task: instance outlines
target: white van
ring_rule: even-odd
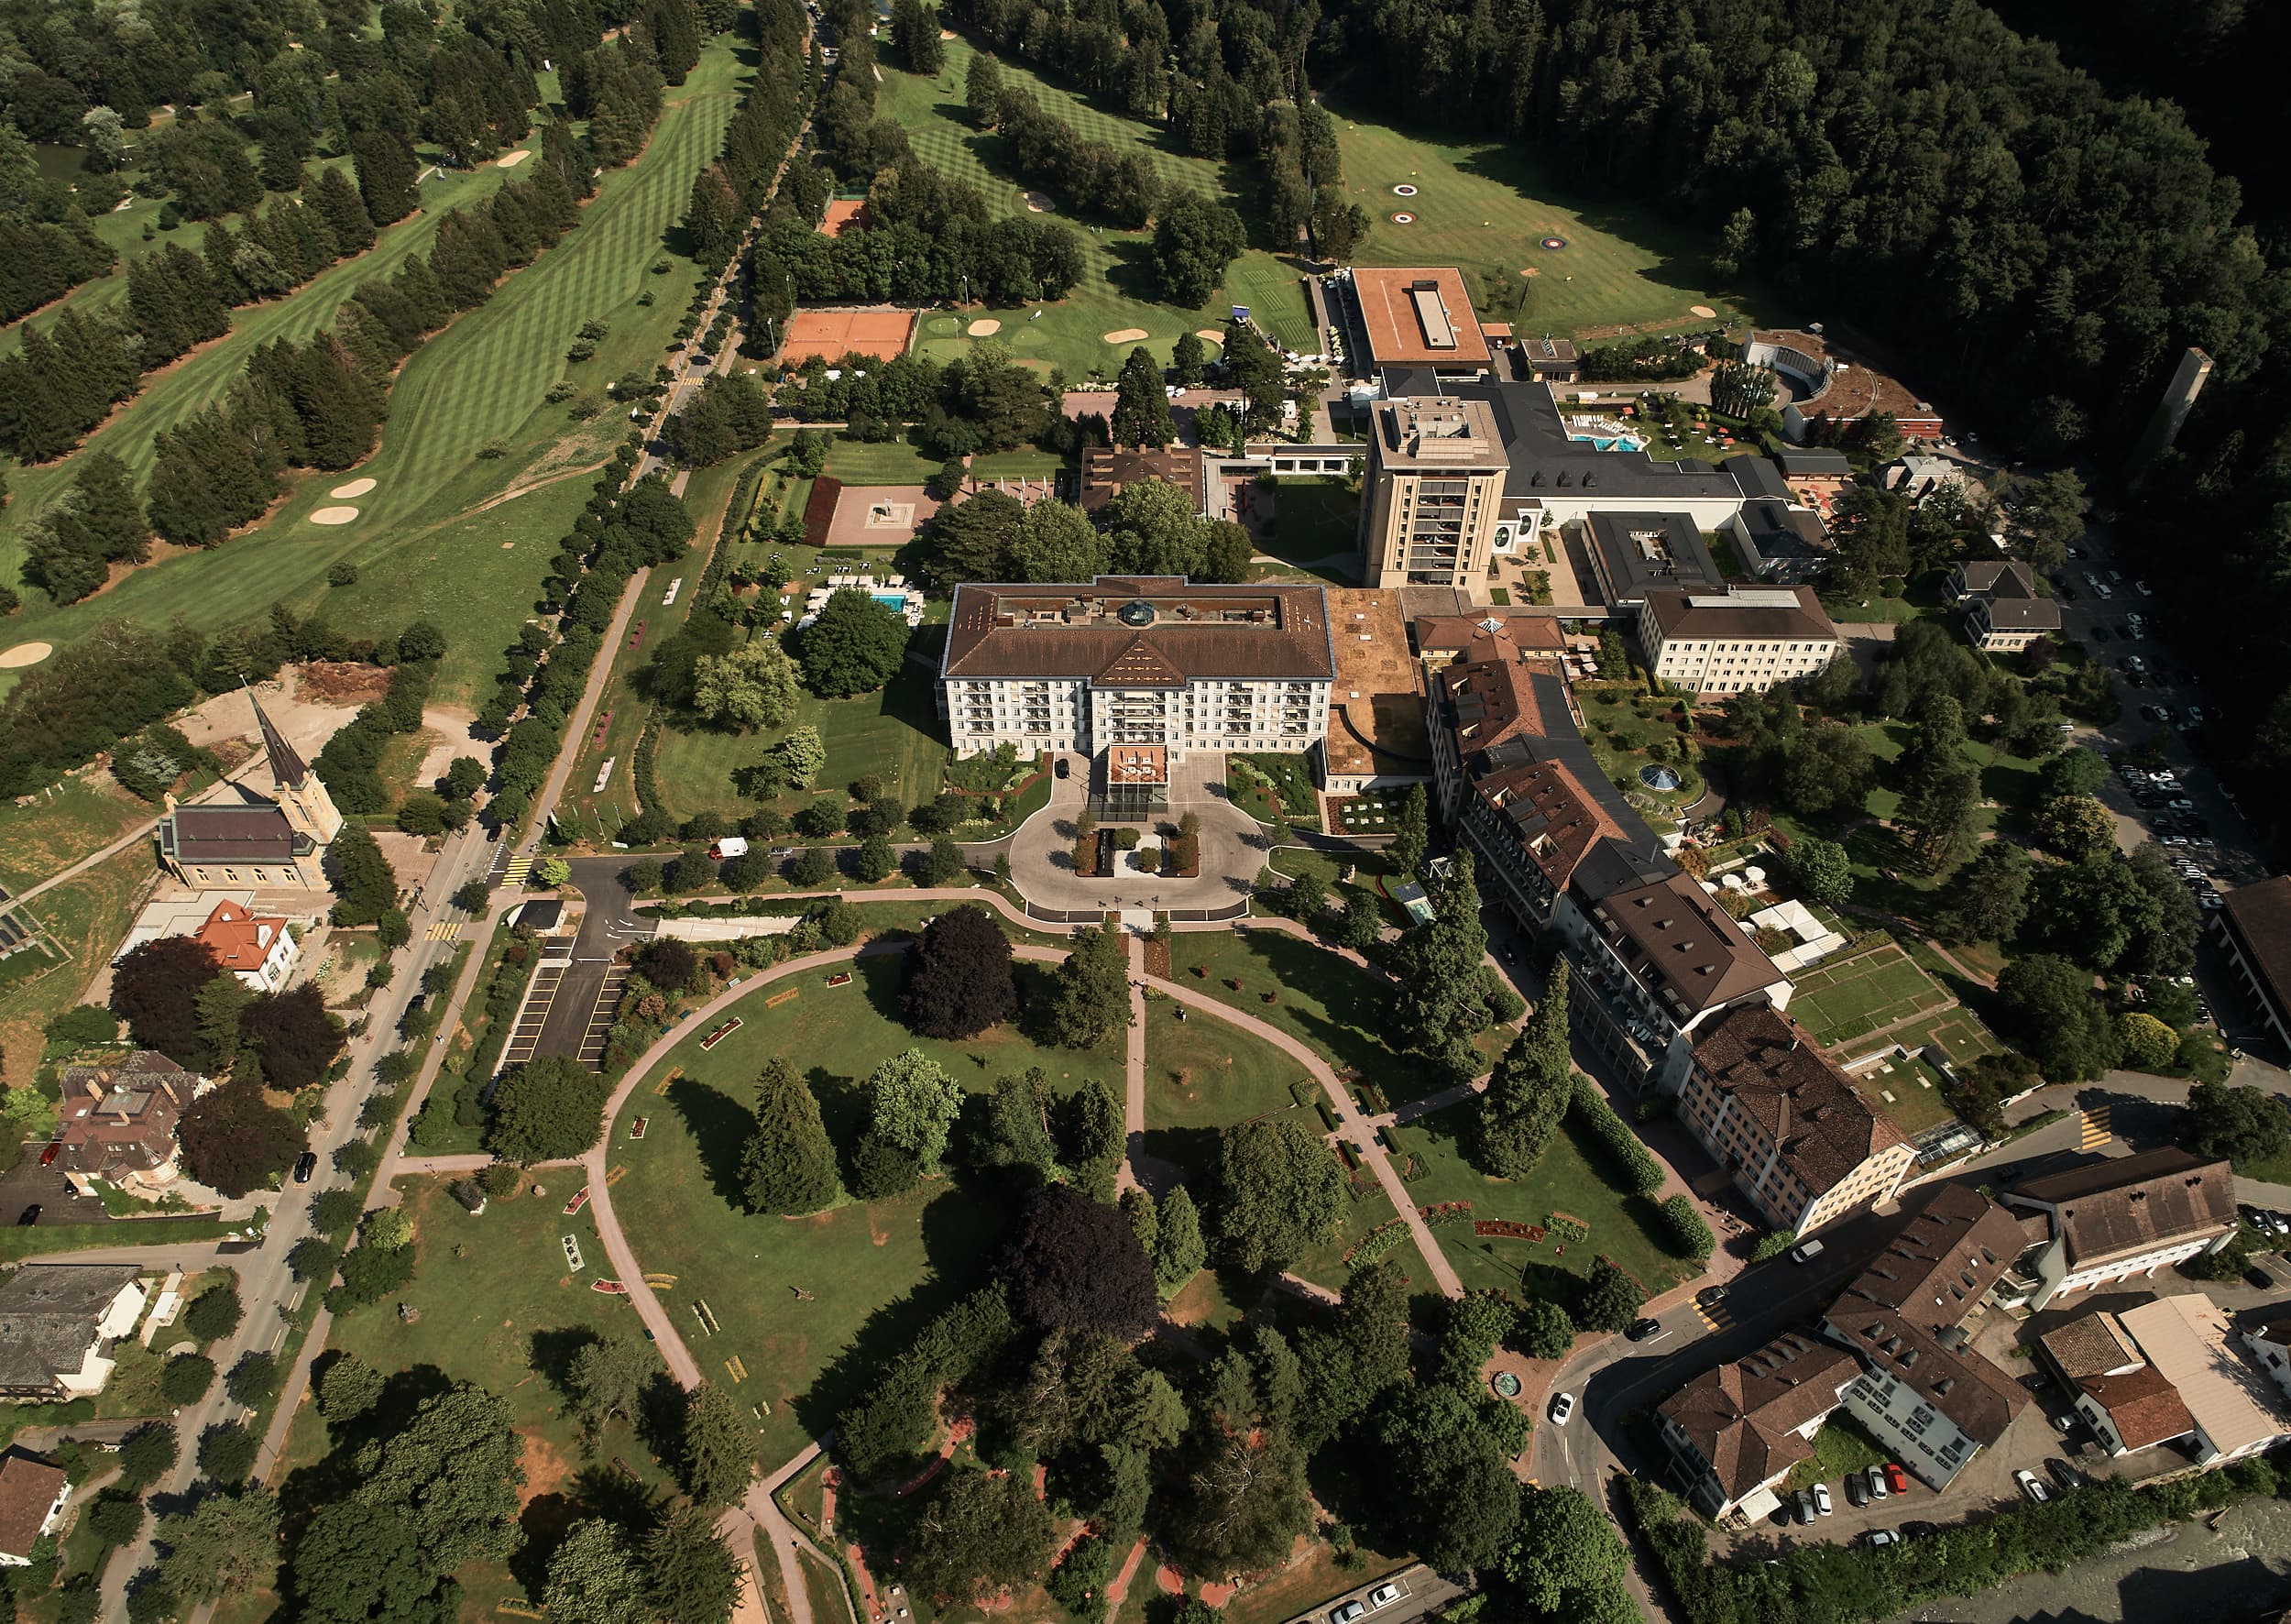
[[[1800,1264],[1807,1263],[1823,1254],[1824,1245],[1820,1239],[1813,1238],[1793,1248],[1790,1255],[1793,1261]]]

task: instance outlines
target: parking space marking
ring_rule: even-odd
[[[538,969],[532,986],[503,1051],[501,1063],[505,1068],[531,1061],[564,975],[564,965],[560,962],[545,962]]]
[[[629,973],[625,968],[616,967],[606,973],[586,1020],[576,1058],[580,1064],[601,1071],[604,1055],[621,993]]]

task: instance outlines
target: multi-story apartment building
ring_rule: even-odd
[[[1485,401],[1435,398],[1377,401],[1372,411],[1368,465],[1360,532],[1365,581],[1371,587],[1433,586],[1484,595],[1508,461],[1494,416]]]
[[[1691,1381],[1658,1407],[1659,1432],[1673,1454],[1671,1482],[1706,1515],[1718,1519],[1738,1509],[1750,1516],[1762,1515],[1778,1502],[1771,1489],[1799,1463],[1813,1457],[1812,1438],[1838,1406],[1843,1389],[1859,1376],[1858,1365],[1848,1352],[1793,1330],[1743,1358],[1719,1366]]]
[[[1728,587],[1713,593],[1656,588],[1648,592],[1638,622],[1639,638],[1649,671],[1671,684],[1703,698],[1766,690],[1779,684],[1816,675],[1842,652],[1842,639],[1811,587]]]
[[[1556,664],[1524,658],[1496,632],[1471,642],[1463,659],[1429,675],[1437,804],[1474,850],[1488,892],[1529,930],[1557,929],[1578,971],[1570,982],[1573,1029],[1636,1085],[1675,1091],[1683,1081],[1696,1034],[1725,1010],[1742,1004],[1786,1007],[1792,989],[1787,978],[1715,900],[1684,876],[1597,764],[1584,742]]]
[[[940,673],[940,699],[957,753],[969,754],[1007,743],[1023,752],[1074,752],[1094,756],[1115,745],[1162,747],[1175,760],[1193,752],[1305,752],[1326,737],[1335,661],[1324,595],[1320,586],[1201,586],[1178,577],[1101,577],[1083,585],[963,584],[956,589]]]
[[[1698,1037],[1680,1098],[1678,1114],[1773,1229],[1807,1235],[1841,1218],[1892,1199],[1915,1162],[1914,1148],[1792,1020],[1768,1006],[1744,1005],[1726,1010]]]
[[[2066,1295],[2141,1277],[2226,1245],[2240,1229],[2230,1164],[2169,1147],[2125,1158],[2109,1158],[2022,1182],[2004,1193],[2005,1205],[2040,1215],[2047,1234],[2016,1264],[2016,1273],[2026,1278],[2029,1306],[2042,1310]]]
[[[2016,1256],[2023,1239],[2019,1221],[1973,1188],[1943,1185],[1827,1310],[1824,1333],[1858,1355],[1865,1369],[1843,1394],[1844,1407],[1893,1452],[1908,1470],[1936,1489],[1945,1488],[1980,1449],[1995,1444],[2031,1396],[2017,1381],[1973,1350],[1967,1325]]]

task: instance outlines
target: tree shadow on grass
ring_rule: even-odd
[[[534,1330],[528,1338],[528,1363],[534,1372],[561,1393],[567,1391],[572,1366],[580,1350],[603,1341],[602,1335],[591,1325],[574,1325],[558,1328]]]
[[[714,1193],[735,1207],[742,1202],[740,1163],[742,1151],[756,1125],[751,1111],[716,1088],[686,1077],[678,1080],[669,1090],[668,1098],[693,1136],[700,1163]]]
[[[557,1491],[534,1496],[525,1506],[518,1520],[523,1542],[507,1564],[510,1574],[529,1598],[538,1599],[543,1591],[549,1564],[573,1525],[587,1509],[575,1498]]]
[[[1186,1183],[1194,1190],[1209,1189],[1214,1182],[1219,1168],[1219,1130],[1209,1127],[1151,1127],[1142,1135],[1144,1154],[1170,1163],[1181,1169]]]
[[[422,1401],[450,1390],[454,1382],[440,1366],[424,1363],[388,1376],[377,1404],[359,1417],[327,1424],[328,1452],[322,1459],[294,1470],[277,1487],[289,1535],[319,1509],[350,1496],[365,1479],[356,1465],[356,1454],[366,1443],[390,1438],[409,1427]]]
[[[873,1310],[847,1345],[824,1367],[808,1390],[794,1400],[797,1418],[815,1437],[832,1428],[840,1409],[878,1386],[886,1371],[940,1312],[984,1281],[987,1253],[1003,1220],[999,1205],[978,1199],[972,1191],[941,1186],[921,1196],[902,1198],[902,1202],[924,1200],[919,1218],[927,1274],[904,1296]]]

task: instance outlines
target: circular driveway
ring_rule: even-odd
[[[1052,800],[1010,838],[1011,882],[1029,902],[1042,907],[1065,911],[1123,907],[1160,910],[1222,909],[1246,898],[1269,853],[1264,828],[1230,801],[1224,783],[1222,756],[1204,753],[1171,763],[1170,807],[1150,818],[1151,827],[1173,826],[1189,810],[1200,817],[1201,873],[1189,879],[1124,871],[1108,879],[1078,875],[1071,860],[1077,818],[1085,805],[1094,764],[1084,757],[1067,755],[1070,776],[1052,778]]]

